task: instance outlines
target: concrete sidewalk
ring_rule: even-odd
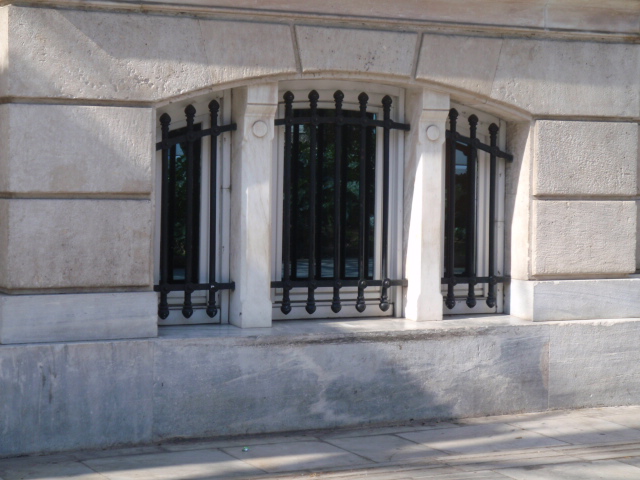
[[[605,479],[610,480],[640,479],[640,407],[620,407],[478,418],[430,424],[426,423],[379,428],[306,432],[292,434],[239,437],[195,442],[170,443],[127,449],[77,452],[47,456],[0,459],[0,480],[24,479],[127,480],[177,479],[186,480],[225,479],[279,479],[302,478],[347,480],[363,478],[381,480],[437,479],[458,480],[466,479],[503,480]]]

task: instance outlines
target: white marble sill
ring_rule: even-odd
[[[584,320],[548,322],[532,322],[508,315],[455,315],[445,316],[444,321],[417,322],[401,318],[369,318],[342,320],[294,320],[273,322],[273,326],[269,328],[239,328],[229,324],[217,325],[164,326],[159,328],[158,340],[197,339],[223,339],[254,340],[260,343],[274,341],[296,341],[305,340],[311,342],[318,340],[325,341],[332,339],[372,340],[384,338],[388,340],[416,337],[439,337],[460,334],[466,335],[481,331],[486,334],[491,330],[498,330],[514,328],[538,328],[548,325],[591,325],[633,322],[640,322],[640,318]]]

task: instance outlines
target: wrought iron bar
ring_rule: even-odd
[[[388,241],[389,219],[389,182],[384,180],[383,186],[382,221],[381,263],[381,277],[383,280],[379,306],[382,311],[386,311],[389,309],[388,292]],[[390,116],[392,101],[391,97],[387,95],[382,99],[383,109],[383,119],[385,126],[383,130],[383,178],[387,180],[390,176],[390,167],[389,163],[390,151],[390,126],[391,118]]]
[[[465,240],[466,241],[465,264],[466,275],[473,279],[476,274],[475,249],[476,201],[476,175],[477,153],[477,143],[476,139],[478,119],[477,115],[471,115],[468,119],[470,130],[470,135],[471,143],[469,151],[467,167],[468,189],[468,211]],[[472,280],[468,286],[468,293],[466,303],[469,308],[473,308],[476,304],[475,291],[476,282]]]
[[[214,100],[209,105],[211,120],[211,128],[200,131],[194,123],[196,110],[192,105],[186,106],[185,113],[187,121],[186,133],[178,135],[168,131],[172,119],[166,113],[160,117],[161,131],[161,141],[156,144],[157,150],[161,150],[162,165],[161,202],[161,236],[160,275],[159,284],[154,286],[154,290],[160,293],[158,316],[164,319],[169,316],[168,292],[184,292],[182,314],[188,318],[193,314],[194,307],[191,296],[194,291],[208,291],[208,298],[204,306],[208,316],[215,317],[220,309],[215,300],[217,293],[221,290],[236,288],[233,282],[215,282],[217,240],[216,236],[217,202],[217,138],[220,134],[237,129],[235,124],[218,125],[219,103]],[[208,283],[197,283],[195,271],[195,239],[199,238],[199,223],[195,211],[200,209],[196,189],[196,167],[200,162],[195,153],[196,142],[207,135],[211,135],[210,220],[209,229],[210,247]],[[176,209],[177,181],[177,146],[182,145],[186,168],[186,182],[185,269],[184,283],[173,283],[180,280],[174,279],[172,253],[175,248]]]
[[[293,130],[293,144],[291,148],[291,158],[289,164],[291,171],[291,191],[290,196],[291,200],[290,207],[290,216],[291,220],[290,225],[298,225],[298,217],[300,205],[299,191],[300,173],[300,125],[291,124],[290,126]],[[294,279],[298,277],[298,241],[290,241],[290,247],[291,275]],[[289,226],[291,236],[291,228]]]
[[[293,114],[293,109],[292,105],[294,97],[293,93],[289,92],[284,93],[285,107],[285,117],[288,121],[285,127],[285,144],[284,161],[283,184],[283,219],[282,252],[283,274],[284,283],[283,290],[283,299],[281,307],[282,314],[287,314],[291,311],[290,292],[289,282],[290,278],[291,255],[290,248],[291,224],[291,202],[290,198],[291,186],[291,147],[292,125],[291,121]]]
[[[161,186],[162,190],[161,211],[161,255],[160,284],[161,288],[160,295],[160,300],[158,310],[158,315],[161,319],[165,319],[169,316],[168,297],[169,291],[167,287],[169,280],[169,215],[169,190],[168,186],[169,180],[169,149],[162,149],[162,175]],[[160,117],[162,141],[168,140],[171,117],[165,113]]]
[[[496,286],[497,282],[495,278],[495,250],[496,244],[495,233],[496,187],[497,161],[496,152],[498,151],[497,144],[497,135],[499,128],[494,122],[489,126],[490,138],[490,145],[491,149],[490,158],[489,217],[489,265],[488,272],[490,280],[486,304],[491,308],[495,307],[496,303]]]
[[[360,141],[359,164],[359,251],[358,265],[359,277],[358,291],[356,303],[356,310],[361,313],[366,309],[366,305],[364,297],[364,290],[367,286],[365,274],[366,233],[366,166],[367,160],[366,143],[367,127],[364,121],[360,125]],[[363,92],[358,96],[360,111],[360,116],[363,120],[367,118],[367,103],[369,98],[367,94]]]
[[[220,106],[216,100],[212,100],[208,105],[210,113],[211,126],[212,134],[210,142],[210,185],[209,189],[210,193],[209,226],[209,281],[210,285],[206,314],[213,319],[218,312],[218,308],[216,301],[217,290],[214,285],[215,281],[217,242],[216,228],[217,212],[217,195],[218,191],[217,186],[217,139],[218,117]]]
[[[185,290],[183,307],[182,311],[184,318],[190,318],[193,313],[193,307],[191,297],[193,290],[189,287],[193,280],[193,226],[194,220],[193,216],[194,206],[193,198],[194,194],[194,157],[193,146],[194,140],[193,136],[194,126],[194,121],[196,110],[192,105],[188,105],[185,109],[187,124],[187,136],[186,140],[187,144],[186,155],[187,172],[186,185],[187,206],[186,217],[186,235],[185,254],[186,258],[185,273]]]
[[[368,96],[363,91],[358,98],[360,107],[358,115],[345,115],[343,111],[344,94],[337,90],[334,95],[335,115],[326,115],[318,109],[319,94],[313,90],[309,95],[310,113],[302,112],[304,116],[294,116],[291,108],[287,108],[285,98],[285,118],[276,120],[275,125],[285,125],[285,150],[284,177],[295,173],[295,162],[299,163],[302,147],[296,148],[296,136],[288,134],[287,126],[292,126],[308,128],[309,166],[307,191],[309,208],[308,217],[308,274],[306,279],[285,278],[284,271],[282,281],[271,281],[272,288],[284,288],[282,304],[291,307],[289,289],[307,287],[305,307],[308,313],[316,312],[315,291],[319,286],[333,288],[331,307],[333,312],[340,312],[343,304],[339,293],[344,286],[357,287],[356,309],[360,312],[365,311],[364,289],[370,286],[383,287],[385,301],[381,298],[381,308],[391,308],[388,299],[388,289],[394,286],[406,286],[406,280],[392,280],[388,278],[388,258],[384,258],[385,279],[369,279],[367,259],[371,255],[369,242],[368,225],[374,207],[367,200],[367,186],[375,186],[375,178],[368,160],[370,156],[370,138],[373,127],[386,129],[387,144],[383,155],[387,157],[386,168],[381,176],[388,182],[389,172],[389,133],[390,129],[409,130],[409,125],[392,121],[390,117],[391,98],[385,98],[382,104],[389,103],[386,118],[379,120],[367,113]],[[335,153],[334,157],[333,208],[333,278],[323,278],[322,256],[321,213],[328,214],[322,210],[326,198],[321,195],[324,185],[323,173],[328,158],[322,144],[326,131],[323,126],[333,124]],[[358,277],[347,279],[345,255],[347,215],[347,181],[349,171],[347,157],[351,143],[359,145],[357,152],[359,158],[358,173],[359,185],[357,209],[359,222],[357,259]],[[290,198],[299,193],[300,182],[294,181],[283,179],[284,196]],[[387,217],[387,225],[384,229],[385,256],[388,257],[388,238],[389,192],[387,188],[383,218]],[[283,259],[286,255],[284,250],[289,249],[289,257],[297,242],[292,243],[292,231],[288,235],[284,232],[283,237],[289,239],[289,246],[283,245]],[[357,126],[354,139],[350,139],[351,131],[347,126]],[[300,146],[303,140],[297,139]]]
[[[316,285],[314,276],[316,261],[316,215],[317,193],[317,131],[318,119],[317,106],[319,95],[317,91],[313,90],[308,95],[310,103],[311,116],[310,135],[309,170],[309,238],[308,281],[308,295],[305,309],[310,315],[316,311],[315,294]]]
[[[448,142],[447,146],[449,150],[448,161],[446,167],[447,190],[445,224],[446,237],[445,252],[445,277],[448,281],[447,295],[445,302],[446,306],[450,309],[454,308],[456,303],[454,289],[456,282],[454,269],[455,261],[454,257],[455,235],[455,188],[456,144],[455,135],[457,127],[457,123],[458,113],[456,109],[451,109],[449,113],[450,130],[452,133],[452,137]]]
[[[343,118],[342,105],[344,98],[344,93],[339,90],[334,93],[335,109],[335,144],[334,167],[334,227],[333,266],[333,295],[331,309],[334,313],[338,313],[341,309],[340,290],[342,283],[340,280],[341,262],[341,250],[342,224],[341,220],[342,214],[342,143]]]

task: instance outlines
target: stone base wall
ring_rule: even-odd
[[[345,333],[336,323],[280,322],[269,335],[265,329],[241,330],[230,327],[167,327],[159,339],[0,346],[0,455],[9,456],[31,453],[142,444],[173,439],[379,424],[424,419],[438,420],[451,418],[586,407],[636,404],[640,395],[640,352],[636,345],[640,330],[640,321],[602,321],[529,323],[510,317],[485,317],[480,325],[477,320],[428,322],[418,330],[401,320],[365,322],[361,331]]]

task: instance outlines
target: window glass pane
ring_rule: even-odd
[[[341,213],[342,237],[341,241],[342,259],[340,278],[359,278],[358,262],[360,231],[360,126],[345,124],[342,128],[342,172]],[[334,220],[335,148],[335,125],[320,124],[317,131],[317,144],[316,227],[316,253],[317,267],[313,278],[334,278]],[[292,151],[291,234],[292,279],[308,279],[309,257],[309,189],[310,127],[306,125],[294,126]],[[366,207],[365,278],[372,278],[374,258],[376,128],[366,127],[366,182],[365,203]],[[323,117],[334,116],[334,110],[318,109],[318,115]],[[294,117],[310,116],[310,110],[294,110]],[[344,117],[358,117],[361,113],[354,111],[343,111]],[[375,114],[369,113],[368,118],[375,118]]]
[[[476,179],[471,179],[468,174],[469,162],[469,147],[459,142],[456,146],[455,171],[455,199],[454,232],[454,274],[458,276],[467,276],[466,267],[466,253],[467,241],[474,241],[467,238],[467,221],[469,217],[470,209],[470,201],[469,194],[471,187],[470,181],[476,181]],[[445,243],[447,240],[446,231],[445,233]]]
[[[186,268],[186,230],[187,208],[187,166],[186,155],[187,143],[183,142],[171,148],[169,162],[169,242],[169,283],[184,283]],[[194,162],[193,215],[193,228],[192,283],[198,283],[199,249],[200,198],[201,182],[201,140],[199,139],[193,143]],[[186,134],[186,128],[171,131],[169,137],[173,138]],[[202,125],[194,125],[194,130],[199,131]]]

